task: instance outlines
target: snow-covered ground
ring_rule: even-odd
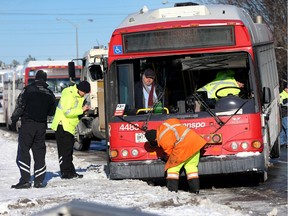
[[[74,200],[82,201],[122,208],[128,208],[135,211],[135,216],[141,212],[159,215],[176,216],[178,215],[185,216],[191,215],[196,216],[213,216],[230,215],[237,216],[246,215],[240,210],[236,210],[224,205],[218,204],[209,199],[203,191],[200,195],[196,195],[183,191],[177,193],[168,191],[166,187],[154,186],[150,186],[145,182],[138,180],[119,180],[115,181],[107,179],[104,169],[104,164],[92,164],[74,156],[74,164],[77,172],[83,174],[84,178],[80,179],[62,180],[59,175],[59,168],[57,156],[57,149],[49,145],[47,149],[46,161],[47,167],[46,181],[48,185],[44,188],[16,189],[10,189],[11,185],[18,182],[20,174],[16,165],[17,139],[17,135],[0,129],[0,169],[1,173],[0,178],[1,185],[0,186],[0,215],[24,215],[39,214],[50,209],[70,202]]]

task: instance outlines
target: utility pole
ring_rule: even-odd
[[[67,19],[60,18],[56,18],[57,21],[63,21],[68,23],[72,25],[75,29],[76,47],[76,57],[78,60],[79,56],[79,47],[78,40],[79,42],[78,37],[78,32],[79,24],[76,24]],[[93,19],[89,19],[86,21],[90,22],[93,22]]]

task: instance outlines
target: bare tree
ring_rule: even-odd
[[[5,63],[4,62],[0,60],[0,69],[4,69],[5,67]]]
[[[13,68],[16,68],[18,64],[19,66],[20,64],[17,60],[14,59],[11,64]]]
[[[35,58],[30,55],[25,59],[24,64],[30,61],[35,61],[37,59]]]
[[[273,2],[270,0],[217,0],[218,3],[235,5],[240,7],[244,9],[249,13],[252,18],[256,18],[256,16],[261,15],[264,21],[272,31],[274,38],[276,58],[277,60],[277,65],[280,83],[287,82],[287,22],[287,0],[274,0]]]

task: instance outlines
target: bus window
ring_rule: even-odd
[[[133,107],[134,105],[134,86],[130,84],[133,83],[134,83],[133,74],[133,65],[131,64],[122,64],[117,66],[118,78],[119,87],[118,85],[119,97],[119,103],[124,104],[129,107]]]

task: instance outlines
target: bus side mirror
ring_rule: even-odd
[[[263,93],[262,98],[263,104],[269,104],[271,101],[271,91],[269,87],[263,87]]]
[[[89,70],[90,74],[93,79],[94,80],[98,80],[103,78],[102,73],[103,73],[100,65],[91,65],[90,67],[89,65]]]
[[[103,57],[102,60],[103,70],[104,74],[107,70],[108,68],[108,58],[107,57]]]
[[[76,75],[75,68],[75,64],[72,60],[71,62],[68,62],[68,69],[69,77],[73,80],[74,80],[76,76],[75,73]]]

